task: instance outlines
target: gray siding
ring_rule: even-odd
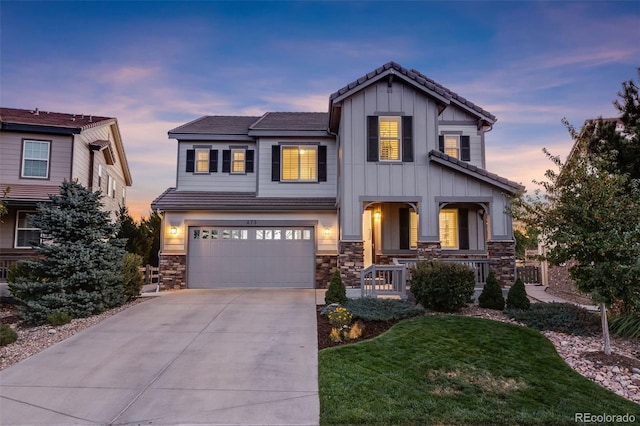
[[[55,185],[70,179],[71,175],[72,142],[70,136],[60,135],[51,135],[15,132],[0,132],[0,183],[9,185],[13,184],[38,186],[45,185]],[[22,150],[22,142],[24,139],[35,140],[50,141],[50,153],[49,178],[45,179],[21,178]]]
[[[450,105],[443,111],[439,118],[439,121],[444,121],[449,122],[453,121],[460,122],[476,122],[478,119],[465,111],[452,105]]]
[[[257,171],[254,167],[254,173],[238,174],[222,173],[222,150],[230,149],[230,146],[246,146],[250,149],[256,149],[255,143],[239,142],[186,141],[180,141],[178,147],[178,168],[177,189],[187,191],[208,191],[231,192],[256,192],[256,181]],[[218,171],[214,173],[204,174],[186,173],[186,152],[190,149],[194,149],[195,146],[202,147],[207,147],[218,150]],[[256,151],[255,165],[257,165],[258,156]]]
[[[470,159],[469,163],[481,168],[483,168],[484,162],[482,150],[482,137],[480,132],[478,132],[476,125],[448,125],[440,124],[438,128],[438,135],[448,132],[453,132],[470,137]]]
[[[258,177],[259,181],[258,196],[263,197],[336,197],[337,167],[337,154],[336,145],[334,141],[330,139],[308,138],[260,138],[258,143],[259,151],[257,158],[259,162],[258,169]],[[277,145],[281,142],[307,144],[319,144],[327,146],[327,182],[275,182],[271,181],[272,145]]]

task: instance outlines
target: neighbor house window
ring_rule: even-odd
[[[231,149],[231,173],[245,173],[245,164],[246,158],[244,149]]]
[[[17,211],[16,230],[15,248],[31,248],[33,244],[40,242],[40,229],[33,225],[33,219],[37,212],[27,211]]]
[[[209,173],[209,149],[195,149],[195,173]]]
[[[281,181],[318,181],[317,172],[318,160],[317,155],[318,151],[316,146],[282,146],[282,158],[281,162],[282,166]]]
[[[115,179],[108,175],[108,183],[107,196],[112,197],[110,198],[115,198],[116,188],[116,183]]]
[[[458,249],[459,245],[458,232],[458,209],[442,209],[439,214],[439,230],[441,245],[442,249]]]
[[[49,168],[50,146],[50,142],[46,141],[24,140],[23,144],[22,163],[22,167],[21,176],[29,178],[40,178],[44,179],[48,178]]]
[[[400,117],[379,117],[379,159],[383,161],[396,161],[400,160],[401,143],[400,132]]]
[[[459,135],[444,135],[444,150],[445,154],[455,158],[460,158],[459,151]]]
[[[101,189],[102,189],[102,165],[99,165],[98,168],[98,188]]]

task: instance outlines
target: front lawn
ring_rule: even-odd
[[[573,371],[556,353],[551,343],[536,331],[514,325],[481,319],[457,316],[427,316],[400,322],[379,338],[350,345],[322,350],[319,354],[319,385],[322,424],[542,424],[575,424],[575,413],[635,415],[636,420],[640,419],[640,406],[615,395]]]

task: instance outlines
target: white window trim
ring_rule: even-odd
[[[36,210],[17,210],[15,218],[15,229],[14,244],[14,248],[19,249],[31,249],[31,246],[18,246],[18,235],[19,231],[36,231],[34,230],[40,231],[40,228],[19,228],[19,221],[20,213],[36,213]]]
[[[20,173],[21,178],[34,179],[49,179],[50,168],[51,150],[51,141],[45,140],[27,139],[22,140],[22,154],[21,175]],[[25,153],[26,151],[26,147],[28,142],[42,143],[47,144],[47,151],[48,156],[46,160],[38,158],[27,158]],[[33,176],[25,175],[25,170],[26,160],[46,161],[46,176]]]
[[[378,156],[380,162],[401,162],[403,157],[402,156],[402,116],[378,116]],[[398,143],[398,158],[396,159],[382,158],[382,139],[381,130],[381,119],[393,119],[398,121],[398,138],[385,138],[392,141],[397,139]]]
[[[318,182],[318,145],[283,145],[280,153],[281,157],[280,162],[280,182],[300,182],[309,183]],[[314,166],[315,168],[315,179],[304,179],[300,178],[301,173],[300,172],[301,165],[300,164],[300,150],[308,150],[306,149],[315,151],[315,157],[316,161]],[[289,149],[294,148],[298,151],[297,159],[298,163],[297,167],[298,173],[298,179],[284,179],[284,154],[285,148]]]
[[[209,174],[210,172],[209,168],[210,158],[210,148],[195,148],[194,157],[194,174]],[[206,160],[198,160],[198,154],[202,152],[206,153]],[[198,166],[199,163],[205,163],[204,170],[199,171]]]
[[[230,155],[230,162],[231,160],[230,169],[230,174],[246,174],[246,149],[242,148],[232,148]],[[234,155],[236,153],[242,153],[242,160],[235,160]],[[235,164],[241,164],[241,170],[235,171]]]

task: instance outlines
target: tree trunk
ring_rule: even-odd
[[[601,320],[604,344],[604,355],[611,355],[610,339],[607,316],[606,306],[604,303],[600,303]]]

